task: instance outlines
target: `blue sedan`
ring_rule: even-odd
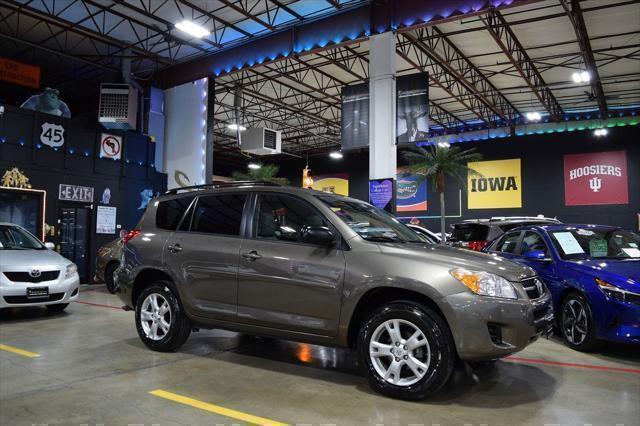
[[[545,282],[552,294],[559,329],[566,344],[575,350],[588,351],[596,349],[602,341],[610,341],[640,344],[640,236],[617,227],[593,225],[563,225],[529,226],[509,231],[491,243],[484,251],[526,264],[533,268]]]

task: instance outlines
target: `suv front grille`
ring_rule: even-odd
[[[530,300],[537,299],[544,295],[546,291],[544,283],[538,278],[533,278],[522,281],[522,284]]]
[[[48,297],[38,298],[28,298],[25,296],[4,296],[4,299],[7,304],[22,304],[37,303],[50,302],[60,300],[63,298],[65,293],[51,293]]]
[[[4,274],[10,281],[15,282],[20,282],[37,283],[47,281],[51,281],[56,279],[60,276],[60,271],[43,271],[40,275],[36,277],[32,277],[29,272],[4,272]]]

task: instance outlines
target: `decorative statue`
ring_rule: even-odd
[[[32,188],[28,178],[17,168],[15,167],[5,172],[0,183],[0,186],[16,188],[28,189]]]
[[[138,210],[142,209],[146,209],[147,206],[149,202],[153,197],[153,190],[151,189],[145,189],[140,192],[141,202],[139,208],[138,206]]]
[[[32,110],[57,116],[61,116],[67,118],[71,116],[70,111],[66,103],[59,98],[59,90],[51,88],[46,88],[42,93],[29,97],[21,106],[21,108]]]

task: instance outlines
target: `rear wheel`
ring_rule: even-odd
[[[60,304],[56,304],[46,305],[47,310],[51,312],[56,313],[61,312],[65,310],[69,304],[67,303],[64,303]]]
[[[455,350],[448,326],[438,314],[426,307],[413,302],[391,302],[376,310],[363,325],[359,334],[358,345],[361,365],[372,388],[381,393],[396,398],[416,400],[421,399],[439,390],[450,378],[455,362]]]
[[[135,314],[137,331],[141,339],[146,346],[155,351],[166,352],[175,350],[184,344],[191,332],[191,325],[183,310],[177,296],[165,282],[159,280],[143,290],[137,301]]]
[[[104,274],[104,278],[107,290],[112,294],[116,294],[117,288],[115,281],[114,275],[118,265],[115,261],[106,266]]]
[[[588,352],[597,349],[599,343],[596,336],[594,322],[592,316],[590,307],[587,300],[582,294],[576,293],[571,293],[563,300],[561,310],[561,322],[560,326],[563,338],[566,345],[575,350]]]

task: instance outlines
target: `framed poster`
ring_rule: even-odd
[[[96,234],[116,234],[116,218],[117,208],[109,206],[97,206],[96,229]]]
[[[591,205],[624,204],[629,203],[628,190],[627,165],[626,151],[613,151],[583,154],[564,155],[564,174],[565,206]]]

